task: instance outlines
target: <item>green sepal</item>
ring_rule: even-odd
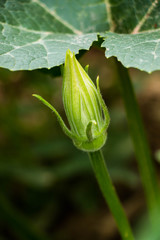
[[[97,76],[96,82],[98,95],[99,99],[99,100],[101,104],[105,119],[104,120],[104,125],[102,131],[102,133],[104,129],[105,131],[108,127],[110,122],[110,118],[108,110],[104,101],[101,94],[99,86],[99,76]]]
[[[54,107],[39,95],[35,94],[32,94],[32,96],[36,97],[38,99],[45,105],[52,110],[55,114],[59,123],[66,135],[72,139],[75,139],[76,138],[72,132],[68,129],[60,115]]]
[[[88,74],[89,65],[86,65],[84,69],[85,69],[86,73]]]
[[[84,151],[87,152],[92,152],[97,151],[102,148],[106,141],[107,137],[107,136],[106,132],[102,132],[104,133],[100,134],[92,139],[92,141],[88,140],[82,141],[84,140],[79,141],[77,140],[73,140],[74,145],[79,149]]]
[[[93,138],[92,129],[93,124],[96,125],[97,125],[96,121],[95,120],[91,120],[88,124],[86,128],[86,134],[89,141],[91,141],[95,138]]]

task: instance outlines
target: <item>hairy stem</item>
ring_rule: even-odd
[[[120,233],[123,240],[134,240],[130,226],[122,206],[118,197],[115,190],[109,175],[103,156],[101,151],[97,151],[95,152],[90,152],[89,155],[94,172],[98,182],[101,190],[108,205],[114,217],[118,227]]]
[[[160,216],[160,194],[159,189],[158,182],[154,166],[152,161],[151,156],[150,150],[145,131],[141,116],[132,85],[128,71],[125,67],[123,67],[121,63],[116,60],[116,63],[118,75],[118,79],[120,83],[120,86],[125,106],[130,133],[133,141],[135,152],[136,157],[141,177],[142,182],[146,196],[147,203],[149,210],[150,218],[153,224],[155,217],[155,213],[158,212]]]

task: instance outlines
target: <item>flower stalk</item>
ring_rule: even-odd
[[[70,127],[70,130],[68,128],[59,114],[55,108],[49,103],[40,96],[35,94],[33,95],[37,98],[42,102],[54,112],[65,134],[72,139],[75,146],[79,149],[88,152],[95,174],[101,190],[108,205],[117,223],[117,225],[123,240],[134,240],[130,226],[124,211],[110,178],[104,161],[103,156],[100,150],[106,142],[107,136],[107,129],[109,125],[110,119],[109,115],[108,110],[101,95],[99,85],[99,76],[97,79],[97,88],[87,74],[88,66],[86,66],[85,71],[76,59],[74,55],[69,49],[66,54],[66,58],[64,66],[63,87],[62,94],[64,107]]]
[[[102,152],[100,150],[95,152],[90,152],[88,153],[97,181],[104,197],[117,224],[120,233],[123,240],[134,240],[134,239],[130,225],[127,218],[120,201],[115,190],[108,172],[107,166],[106,166]]]

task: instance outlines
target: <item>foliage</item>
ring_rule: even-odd
[[[68,48],[76,53],[81,49],[89,49],[93,42],[97,40],[97,33],[105,39],[103,45],[106,49],[106,57],[115,56],[127,67],[135,67],[149,72],[160,69],[160,58],[159,37],[160,18],[159,14],[160,4],[158,0],[145,1],[139,0],[127,0],[123,1],[113,0],[87,0],[76,1],[71,0],[68,5],[68,0],[53,1],[51,0],[2,0],[0,4],[0,66],[6,68],[13,70],[28,70],[40,68],[50,68],[62,64],[65,58],[65,53]],[[110,31],[107,33],[103,32]]]

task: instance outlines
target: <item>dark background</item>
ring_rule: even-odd
[[[58,67],[49,71],[45,70],[11,72],[0,68],[0,196],[0,240],[43,240],[47,239],[64,240],[116,240],[120,239],[115,223],[108,209],[95,180],[87,154],[76,149],[73,145],[71,140],[64,135],[53,113],[32,96],[33,92],[39,94],[53,104],[66,122],[61,93],[62,85],[62,78]],[[111,121],[108,131],[108,139],[103,149],[104,154],[111,176],[124,207],[136,234],[144,234],[147,230],[147,223],[142,219],[146,219],[146,205],[132,145],[128,130],[124,107],[116,77],[113,58],[106,60],[103,50],[93,47],[89,51],[78,56],[82,66],[90,64],[89,74],[94,82],[98,74],[100,78],[100,86],[102,94],[110,113]],[[160,72],[150,74],[134,69],[129,69],[142,114],[157,171],[159,167],[160,155]]]

